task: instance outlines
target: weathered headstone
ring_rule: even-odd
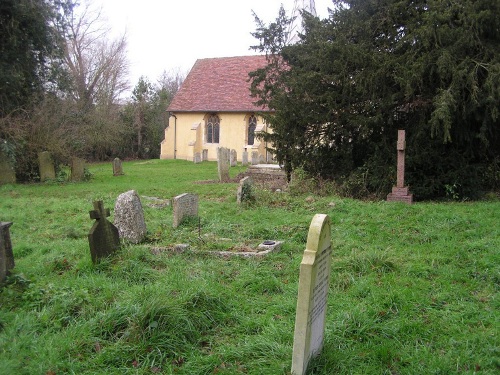
[[[123,172],[122,163],[121,159],[117,158],[116,157],[113,161],[113,176],[119,176],[124,174]]]
[[[6,277],[14,267],[15,265],[9,229],[13,222],[0,222],[0,283],[4,281]]]
[[[259,164],[259,155],[258,151],[253,151],[251,154],[251,163],[252,165],[256,165]]]
[[[40,180],[43,182],[48,180],[55,179],[55,169],[53,160],[51,154],[47,151],[46,151],[38,153]]]
[[[194,154],[194,160],[193,160],[195,164],[197,164],[201,163],[202,159],[201,158],[201,152],[200,154],[199,152]]]
[[[107,257],[119,249],[120,245],[119,233],[117,228],[110,222],[106,219],[110,216],[110,209],[104,209],[103,201],[96,201],[92,204],[94,205],[94,210],[89,212],[90,218],[96,220],[93,225],[88,235],[89,242],[92,261],[94,264],[99,262],[100,259]]]
[[[240,180],[239,186],[237,192],[237,203],[239,204],[250,201],[254,199],[252,189],[252,181],[251,177],[247,176]]]
[[[300,267],[297,308],[295,326],[292,363],[292,375],[304,375],[311,358],[320,354],[323,344],[327,303],[332,255],[330,218],[323,214],[316,214],[313,218],[309,229],[306,248]]]
[[[396,201],[403,202],[408,204],[412,204],[413,200],[413,194],[409,193],[409,188],[404,186],[405,162],[405,151],[406,147],[405,134],[405,130],[398,130],[397,153],[397,182],[396,186],[392,188],[392,192],[387,195],[387,201]]]
[[[237,154],[236,150],[232,149],[230,152],[230,166],[233,167],[237,165]]]
[[[114,220],[114,224],[118,230],[120,238],[122,238],[136,244],[144,240],[147,230],[142,206],[140,198],[135,190],[131,190],[119,195],[115,203]]]
[[[16,181],[16,177],[14,169],[7,155],[4,151],[0,149],[0,184],[6,184],[15,183]]]
[[[203,149],[202,152],[202,161],[208,161],[208,149]]]
[[[78,182],[78,181],[82,181],[84,180],[85,172],[85,160],[76,157],[71,159],[71,181]]]
[[[230,180],[229,169],[229,149],[224,147],[218,147],[217,150],[218,173],[219,181],[222,182],[226,182]]]
[[[248,165],[248,151],[245,150],[247,149],[245,149],[242,154],[242,165]]]
[[[184,193],[173,198],[173,227],[175,228],[179,226],[185,218],[190,217],[198,217],[198,195],[194,194]]]

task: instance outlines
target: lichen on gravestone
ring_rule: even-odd
[[[115,204],[114,219],[114,223],[118,230],[120,238],[121,238],[136,244],[142,242],[146,236],[147,230],[142,206],[140,198],[135,190],[131,190],[119,195]]]

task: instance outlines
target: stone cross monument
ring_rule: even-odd
[[[115,252],[120,246],[120,242],[118,229],[110,222],[106,218],[110,216],[110,209],[104,209],[102,200],[93,202],[94,210],[89,212],[90,218],[96,220],[91,229],[88,236],[92,261],[95,265],[100,259],[108,256]]]
[[[387,201],[395,201],[404,202],[408,204],[412,204],[413,200],[413,195],[409,192],[409,188],[404,186],[405,162],[405,151],[406,147],[405,134],[405,130],[398,130],[397,153],[397,181],[396,186],[392,188],[392,192],[387,195]]]

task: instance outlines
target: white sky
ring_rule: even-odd
[[[257,44],[257,40],[250,35],[257,28],[252,13],[253,9],[261,20],[268,24],[276,19],[280,5],[283,3],[286,10],[291,12],[295,0],[118,0],[91,0],[94,5],[102,4],[103,13],[112,27],[114,33],[118,35],[126,31],[128,43],[128,55],[130,63],[130,85],[132,89],[142,74],[154,83],[164,70],[168,72],[179,70],[186,75],[198,58],[239,56],[255,54],[249,47]],[[316,13],[322,19],[328,16],[328,7],[332,7],[331,0],[315,0]]]

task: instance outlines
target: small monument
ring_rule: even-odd
[[[113,161],[113,176],[119,176],[124,175],[122,167],[122,163],[121,159],[117,158],[116,157]]]
[[[309,229],[306,248],[300,267],[297,307],[293,348],[292,367],[291,371],[292,375],[305,375],[310,359],[320,354],[323,344],[328,293],[331,268],[331,259],[332,253],[330,220],[328,216],[323,214],[316,214],[313,218]]]
[[[198,217],[198,195],[194,194],[184,193],[173,198],[173,227],[176,228],[180,225],[185,218],[190,217]]]
[[[404,186],[405,162],[405,151],[406,147],[405,134],[405,130],[398,130],[397,153],[397,182],[396,186],[392,188],[392,192],[387,195],[387,201],[396,201],[403,202],[408,204],[412,204],[413,200],[413,194],[409,193],[409,188]]]
[[[4,151],[0,149],[0,184],[8,184],[15,183],[16,181],[16,177],[14,169],[7,155]]]
[[[237,154],[236,150],[232,149],[230,152],[230,166],[233,167],[237,165]]]
[[[10,222],[0,222],[0,283],[2,283],[10,272],[10,270],[14,268],[15,265],[11,241],[9,228],[14,223]]]
[[[54,163],[52,157],[50,153],[46,151],[38,153],[40,180],[43,182],[48,180],[55,179],[56,175],[55,174],[55,170]]]
[[[76,157],[71,159],[71,181],[76,182],[82,181],[84,180],[85,172],[85,160]]]
[[[259,164],[259,155],[258,151],[252,151],[251,156],[251,163],[252,165],[256,165]]]
[[[102,200],[93,202],[94,210],[89,212],[90,218],[96,220],[93,225],[88,235],[89,242],[92,261],[94,264],[98,263],[100,259],[104,258],[114,253],[120,246],[119,233],[117,228],[110,222],[106,218],[110,216],[110,209],[104,209]]]
[[[230,158],[229,153],[230,153],[228,148],[220,147],[217,150],[218,173],[219,181],[222,182],[227,182],[230,180],[229,169],[229,160]]]
[[[244,166],[248,165],[248,152],[246,148],[245,148],[242,154],[242,165]]]
[[[252,191],[253,185],[253,184],[252,180],[250,176],[247,176],[240,180],[239,186],[237,192],[237,202],[238,204],[242,204],[244,202],[250,202],[254,200],[255,198]]]
[[[142,205],[139,196],[135,190],[131,190],[119,195],[115,203],[114,218],[114,223],[118,230],[120,238],[122,238],[136,244],[144,240],[147,232]]]

